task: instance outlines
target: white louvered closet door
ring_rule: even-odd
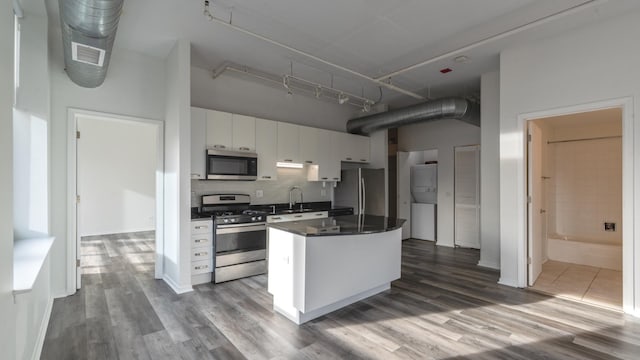
[[[480,241],[479,237],[480,231],[480,146],[478,145],[458,147],[455,148],[454,180],[455,226],[454,244],[457,246],[471,248],[480,248]]]

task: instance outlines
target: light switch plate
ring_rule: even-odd
[[[256,190],[256,197],[258,198],[262,198],[264,196],[263,191],[264,190]]]

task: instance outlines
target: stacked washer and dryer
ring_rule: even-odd
[[[437,163],[430,163],[411,166],[410,173],[410,182],[412,198],[411,213],[411,237],[416,239],[436,241],[436,218],[437,196]]]

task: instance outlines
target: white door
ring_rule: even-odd
[[[542,252],[543,238],[544,233],[543,229],[546,212],[543,208],[542,167],[542,133],[540,127],[530,120],[529,124],[528,159],[528,195],[531,200],[528,205],[528,264],[528,284],[532,286],[540,274],[542,269],[543,256]]]
[[[397,208],[398,218],[404,219],[406,220],[402,228],[402,240],[407,239],[411,237],[411,226],[410,222],[411,218],[411,202],[410,173],[409,152],[397,152]]]
[[[455,147],[454,180],[455,226],[454,245],[463,247],[480,249],[480,148],[479,144],[471,146]]]

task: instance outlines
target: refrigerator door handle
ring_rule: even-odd
[[[361,178],[362,188],[362,198],[361,205],[362,203],[360,214],[364,214],[365,210],[366,200],[366,190],[364,178]]]

